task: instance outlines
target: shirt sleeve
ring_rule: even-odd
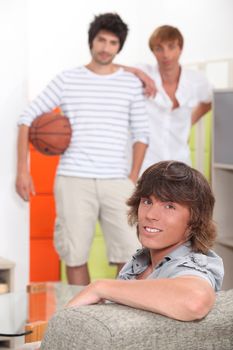
[[[209,103],[212,101],[212,97],[213,87],[210,83],[206,77],[202,72],[198,72],[196,83],[196,93],[198,101],[204,103]]]
[[[197,276],[203,278],[209,282],[212,286],[215,291],[219,291],[221,289],[224,273],[223,263],[221,258],[217,255],[213,256],[207,256],[203,254],[196,253],[192,253],[190,256],[181,258],[176,265],[170,277],[174,278],[182,276],[189,275]]]
[[[144,96],[141,82],[138,81],[138,85],[137,83],[135,90],[135,93],[132,100],[130,108],[130,116],[129,123],[130,131],[132,139],[132,143],[139,142],[143,142],[141,143],[148,144],[149,142],[149,128],[148,115],[146,109],[146,103],[145,96]]]
[[[25,125],[30,126],[33,120],[38,116],[44,113],[50,112],[50,111],[59,106],[60,106],[64,83],[64,79],[62,74],[55,77],[46,87],[30,104],[23,112],[20,116],[18,123],[18,125]]]

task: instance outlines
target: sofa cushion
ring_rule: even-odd
[[[41,350],[133,350],[137,349],[144,350],[233,350],[233,290],[223,291],[218,293],[216,303],[212,311],[203,319],[199,321],[185,322],[175,320],[156,314],[112,303],[99,305],[93,305],[76,308],[74,307],[61,310],[50,320],[47,331],[41,346]]]

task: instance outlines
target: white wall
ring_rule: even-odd
[[[16,289],[23,289],[28,282],[29,260],[28,248],[29,250],[28,229],[29,223],[28,206],[21,201],[17,196],[14,189],[16,154],[16,144],[17,122],[18,116],[26,102],[26,58],[27,54],[26,43],[26,0],[0,0],[0,45],[1,49],[0,62],[0,109],[1,113],[0,120],[0,128],[1,132],[0,143],[0,157],[1,161],[0,180],[0,256],[16,262],[15,277],[15,285]]]
[[[63,69],[87,63],[90,59],[87,41],[87,34],[88,26],[94,15],[109,11],[118,12],[130,27],[130,32],[125,46],[117,61],[130,64],[141,62],[153,63],[154,59],[147,45],[148,39],[153,30],[160,24],[169,24],[177,26],[184,33],[185,43],[182,61],[188,63],[233,57],[233,43],[232,39],[233,27],[232,15],[233,11],[233,0],[117,0],[87,0],[83,2],[75,0],[30,0],[29,5],[30,24],[29,41],[30,45],[29,56],[29,75],[30,97],[34,97],[49,79]]]

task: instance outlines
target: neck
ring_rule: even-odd
[[[159,69],[163,84],[164,83],[173,84],[177,84],[179,80],[181,69],[181,68],[178,64],[177,66],[170,70],[164,70],[160,68]]]
[[[113,63],[107,64],[106,65],[100,64],[92,60],[89,64],[86,65],[86,69],[87,68],[93,72],[100,75],[106,75],[111,74],[117,71],[118,69],[118,67],[114,64]]]
[[[183,240],[185,241],[180,242],[177,244],[170,246],[166,248],[160,249],[150,249],[151,263],[151,264],[153,268],[160,262],[164,259],[164,257],[173,251],[179,246],[185,243],[187,241]]]

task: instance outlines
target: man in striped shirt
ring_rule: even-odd
[[[55,195],[57,216],[55,227],[55,246],[61,258],[66,263],[68,280],[71,284],[87,285],[90,281],[87,261],[97,219],[99,220],[105,237],[109,262],[118,265],[118,271],[134,252],[139,245],[135,232],[128,226],[127,221],[125,200],[130,196],[138,176],[148,142],[148,123],[142,87],[142,83],[131,73],[125,71],[113,63],[114,58],[122,48],[128,32],[127,26],[117,14],[107,13],[96,17],[90,25],[89,32],[89,45],[92,58],[89,64],[63,72],[55,77],[42,92],[29,106],[20,117],[19,124],[18,153],[18,163],[16,185],[17,192],[24,200],[28,200],[30,192],[34,192],[33,184],[28,167],[28,133],[31,123],[38,115],[50,111],[59,106],[70,121],[72,126],[72,139],[69,147],[60,160],[57,171],[55,183]],[[127,143],[130,132],[132,140],[132,164],[131,169],[128,173],[127,148]]]

